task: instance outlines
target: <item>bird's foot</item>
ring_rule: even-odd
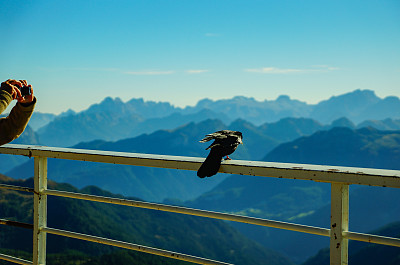
[[[233,159],[229,158],[229,156],[225,156],[227,157],[223,160],[231,160]]]

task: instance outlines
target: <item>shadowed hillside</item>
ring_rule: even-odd
[[[291,265],[290,261],[273,251],[265,249],[258,244],[246,238],[226,223],[222,221],[157,211],[99,203],[56,197],[48,195],[48,226],[55,228],[115,239],[158,248],[239,264],[252,264]],[[52,254],[69,254],[74,253],[82,255],[98,257],[118,251],[114,258],[118,258],[119,249],[88,242],[48,234],[47,253]],[[32,223],[33,195],[0,189],[0,218],[5,218],[22,222]],[[0,248],[13,249],[28,252],[32,251],[32,231],[25,229],[6,226],[0,226]],[[49,182],[49,188],[112,197],[124,198],[92,186],[79,190],[69,185]],[[13,185],[32,187],[33,179],[28,179],[24,181],[13,180],[0,175],[0,182]],[[153,259],[166,261],[170,264],[177,264],[168,259],[159,257],[150,259],[148,255],[135,254],[141,256],[142,261],[147,259],[146,263]]]

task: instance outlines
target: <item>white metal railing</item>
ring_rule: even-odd
[[[28,261],[6,255],[0,253],[0,258],[20,264],[46,265],[46,237],[47,233],[100,243],[153,254],[200,264],[228,264],[226,263],[178,253],[90,235],[86,235],[47,227],[47,196],[58,196],[100,202],[157,210],[245,223],[295,231],[330,237],[330,264],[347,264],[348,258],[348,239],[400,247],[400,239],[352,232],[348,231],[349,215],[349,185],[354,184],[400,188],[400,170],[388,170],[327,166],[231,160],[223,162],[220,171],[224,173],[257,176],[308,180],[331,183],[331,220],[330,229],[231,214],[139,201],[105,197],[53,190],[47,189],[47,158],[53,158],[141,166],[188,170],[197,170],[204,159],[200,158],[115,152],[36,146],[7,144],[0,147],[0,153],[7,154],[34,157],[34,189],[0,184],[0,188],[32,192],[34,197],[34,217],[33,232],[34,236],[33,249],[33,262]],[[7,222],[0,219],[0,224],[7,224]],[[29,226],[29,224],[21,224],[21,226]]]

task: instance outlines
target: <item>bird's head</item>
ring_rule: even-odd
[[[243,139],[242,141],[243,137],[243,136],[241,132],[237,131],[236,131],[233,133],[237,136],[239,144],[243,144]]]

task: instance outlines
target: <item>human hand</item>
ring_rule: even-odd
[[[19,87],[21,87],[24,85],[19,81],[11,79],[9,79],[6,81],[1,83],[1,90],[5,90],[6,91],[11,95],[13,99],[17,99],[18,97],[22,97]]]
[[[22,88],[24,86],[26,86],[30,88],[31,90],[31,94],[23,97],[22,96],[21,91],[20,93],[18,98],[17,96],[17,101],[21,103],[31,103],[34,99],[34,95],[32,87],[30,84],[28,84],[26,80],[20,80],[19,82],[23,85],[19,87]]]
[[[8,80],[2,83],[1,84],[1,89],[6,91],[11,94],[12,98],[17,100],[18,102],[23,103],[29,103],[33,101],[34,97],[33,93],[32,86],[28,84],[26,80],[19,80],[19,81],[11,79],[8,79]],[[24,97],[23,98],[20,90],[23,86],[27,86],[31,88],[32,94]]]

